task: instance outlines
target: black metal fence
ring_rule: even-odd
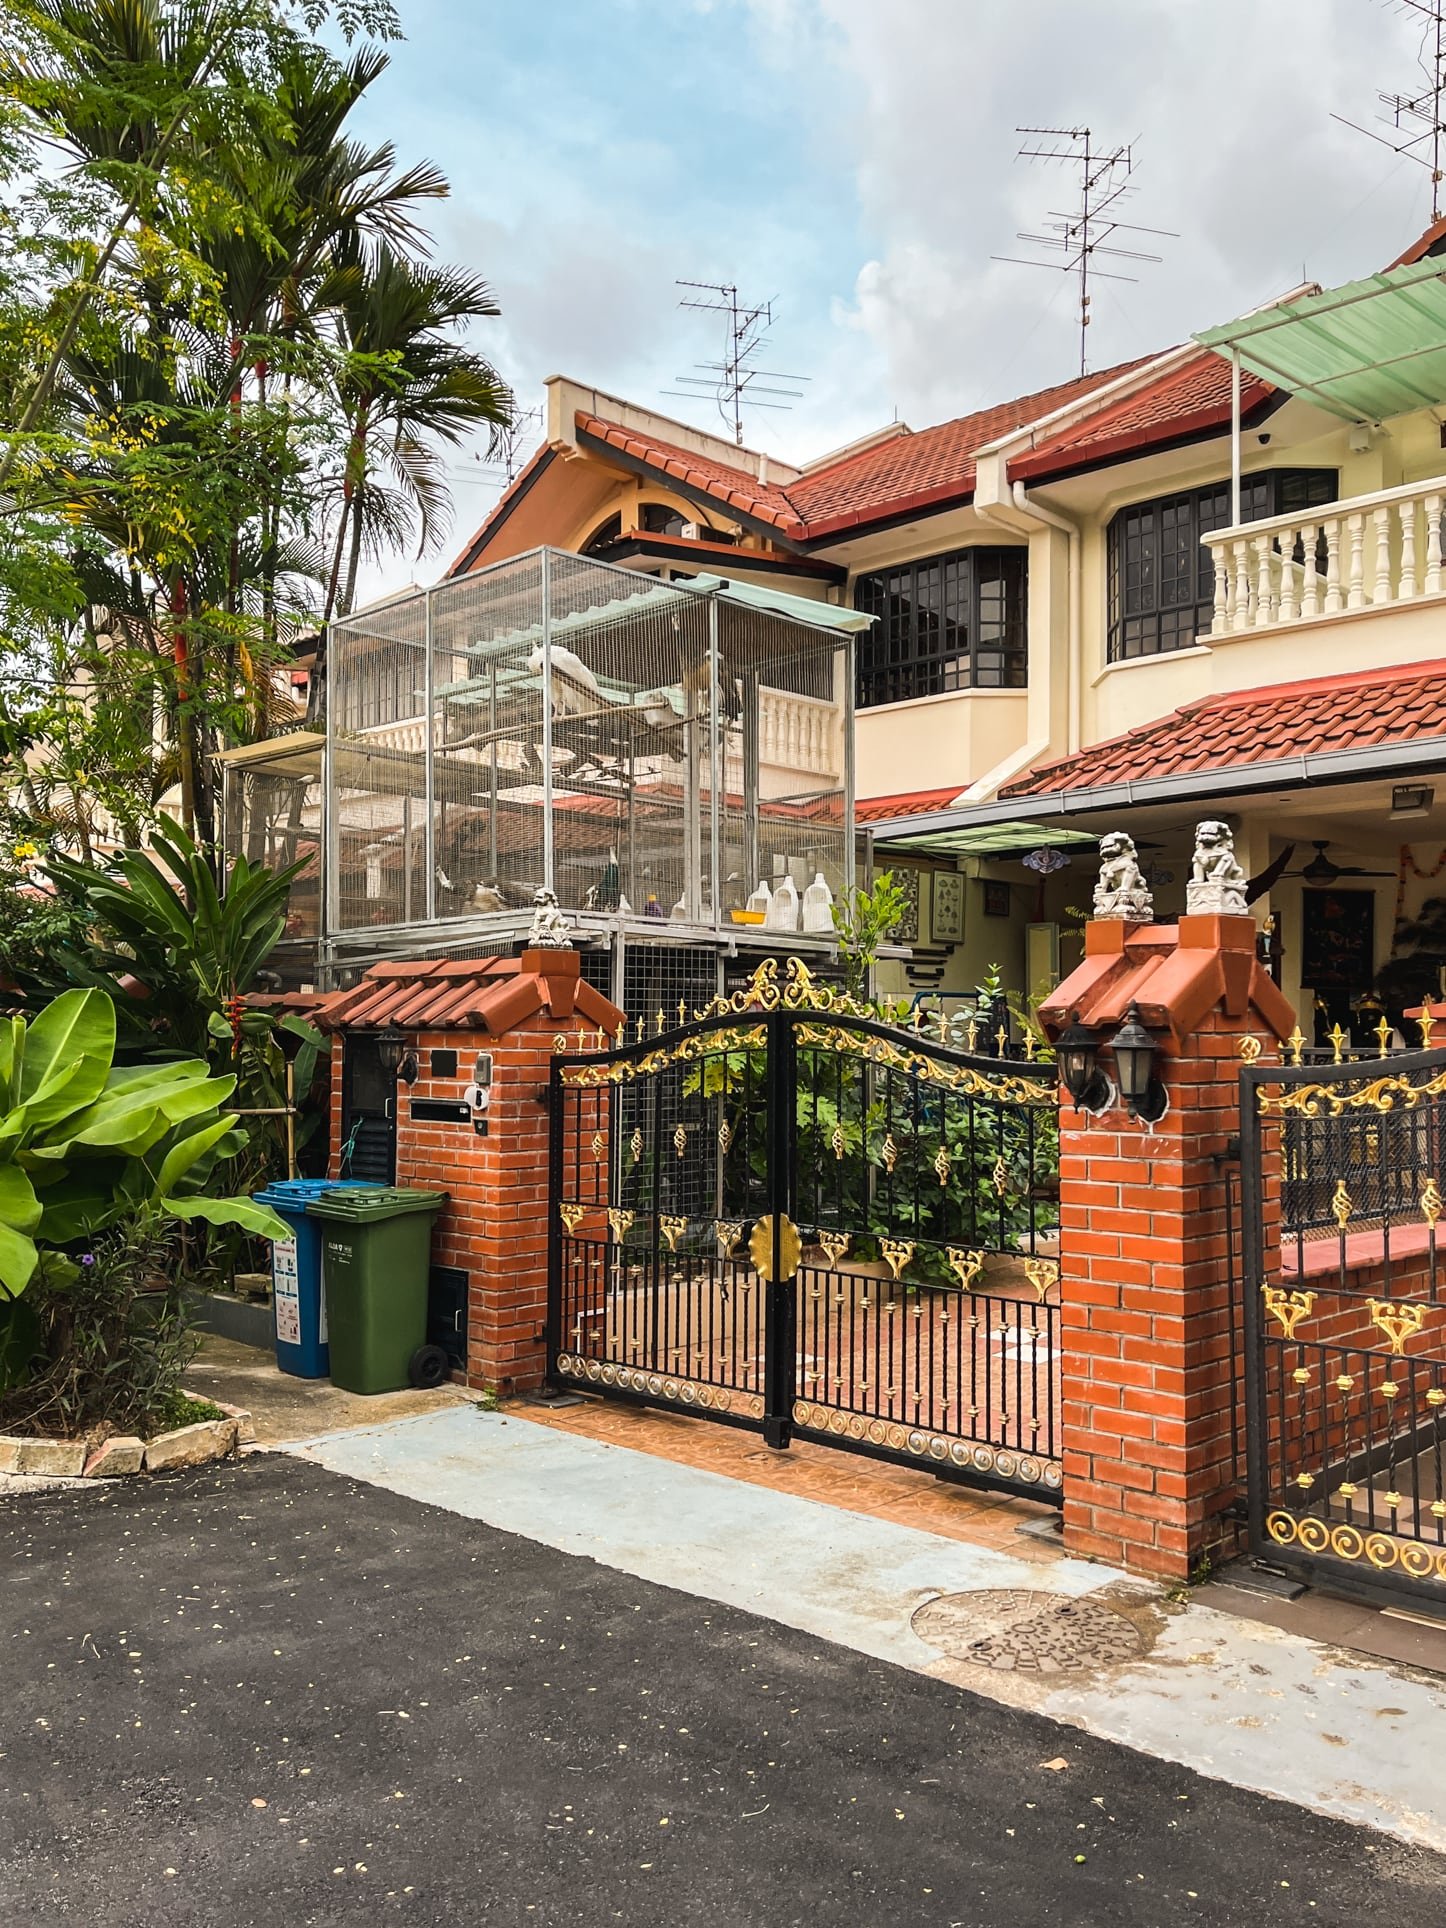
[[[774,1446],[805,1436],[1058,1500],[1058,1112],[1053,1069],[970,1054],[881,1022],[812,978],[795,959],[783,981],[766,965],[750,987],[682,1026],[597,1053],[559,1056],[553,1069],[550,1369],[554,1379],[757,1426]]]
[[[1443,1135],[1446,1131],[1446,1051],[1433,1050],[1323,1065],[1251,1066],[1242,1073],[1241,1148],[1247,1471],[1251,1545],[1256,1556],[1353,1593],[1401,1598],[1446,1617],[1446,1311],[1439,1232]]]

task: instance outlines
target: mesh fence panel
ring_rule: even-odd
[[[426,597],[410,597],[333,627],[330,643],[329,695],[332,748],[332,845],[335,874],[332,894],[336,929],[344,931],[422,922],[428,915],[426,740]]]
[[[493,916],[511,926],[547,883],[565,910],[622,911],[703,927],[728,921],[759,879],[792,875],[800,893],[820,872],[837,895],[844,883],[847,646],[834,633],[566,552],[540,550],[335,625],[331,642],[337,933]]]

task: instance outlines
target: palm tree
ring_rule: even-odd
[[[437,444],[455,446],[482,423],[496,430],[510,421],[514,404],[510,389],[487,360],[450,336],[471,321],[499,313],[485,281],[463,271],[419,265],[384,241],[368,259],[356,257],[340,265],[333,288],[340,340],[352,361],[338,388],[349,432],[340,483],[340,508],[322,622],[352,608],[360,558],[416,536],[420,556],[439,539],[447,495]]]

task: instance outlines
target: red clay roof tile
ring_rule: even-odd
[[[1413,739],[1446,737],[1446,658],[1428,662],[1240,692],[1189,705],[1151,723],[1061,760],[1038,766],[1000,792],[1003,797],[1018,798],[1095,788],[1182,772],[1200,772]]]
[[[1229,424],[1231,407],[1229,364],[1212,351],[1204,349],[1121,400],[1073,424],[1009,461],[1010,479],[1036,480],[1130,455],[1162,442]],[[1241,410],[1245,416],[1276,392],[1268,384],[1248,374],[1242,381]]]

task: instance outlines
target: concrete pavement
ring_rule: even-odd
[[[1033,1710],[1168,1761],[1446,1851],[1446,1780],[1435,1765],[1446,1726],[1446,1679],[1377,1661],[1201,1605],[1172,1603],[1159,1589],[1102,1565],[961,1542],[541,1426],[513,1415],[460,1409],[292,1447],[318,1464],[658,1584],[777,1621],[822,1640]],[[1012,1654],[998,1627],[1002,1594],[1039,1593],[1079,1605],[1059,1626],[1075,1638],[1065,1666],[1050,1666],[1050,1654]],[[970,1651],[976,1625],[990,1638],[984,1665]]]

